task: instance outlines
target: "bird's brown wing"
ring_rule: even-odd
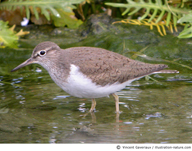
[[[79,66],[81,72],[87,76],[88,78],[92,79],[92,81],[98,85],[102,85],[103,86],[108,84],[112,84],[116,82],[122,83],[127,81],[130,80],[144,76],[163,69],[167,67],[167,65],[161,64],[149,64],[133,60],[119,54],[105,50],[105,49],[98,48],[82,47],[77,47],[73,54],[70,58],[70,62],[71,62],[77,66]],[[85,53],[82,53],[82,48],[83,48]],[[80,51],[78,51],[78,48],[81,48]]]

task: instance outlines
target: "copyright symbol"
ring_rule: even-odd
[[[118,146],[115,148],[120,149],[121,148],[120,145],[116,145]]]

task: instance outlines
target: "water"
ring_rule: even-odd
[[[148,51],[144,53],[153,58],[153,62],[157,58],[167,59],[162,63],[167,63],[173,69],[179,70],[180,74],[159,74],[150,76],[157,81],[143,79],[134,82],[128,87],[117,93],[120,98],[120,109],[121,113],[119,117],[115,112],[115,104],[112,97],[96,99],[97,103],[96,110],[93,114],[88,113],[91,103],[91,99],[83,99],[72,97],[59,88],[51,79],[46,71],[38,65],[31,65],[11,74],[10,70],[17,66],[29,57],[33,48],[39,41],[38,40],[30,45],[24,43],[30,43],[21,41],[21,47],[17,50],[13,50],[9,48],[1,49],[0,64],[0,93],[0,143],[192,143],[192,95],[191,91],[192,85],[191,70],[181,65],[182,64],[190,67],[190,60],[191,56],[189,51],[185,52],[190,55],[180,55],[184,52],[176,52],[166,56],[162,53],[167,51],[158,52]],[[136,48],[130,51],[128,45],[122,50],[119,42],[113,44],[114,40],[114,36],[110,45],[105,44],[103,48],[114,50],[119,50],[119,53],[128,56],[134,56]],[[93,43],[95,37],[88,38],[87,41],[81,41],[74,45],[86,45],[102,47],[103,45],[102,41],[109,40],[111,36],[108,35],[101,39],[102,36],[98,36]],[[181,60],[176,62],[177,64],[167,62],[180,57]],[[67,42],[63,44],[62,48],[72,45]],[[124,36],[124,44],[131,39]],[[136,58],[138,59],[146,61],[142,58]],[[144,47],[142,43],[139,47]],[[153,46],[148,48],[151,50]],[[181,51],[181,48],[176,49]]]
[[[117,121],[115,111],[115,104],[113,98],[103,98],[97,99],[97,105],[95,113],[84,116],[88,111],[91,105],[91,100],[87,99],[81,99],[69,96],[53,83],[49,81],[45,82],[30,83],[30,79],[26,82],[21,82],[20,86],[16,87],[9,85],[4,91],[1,102],[0,117],[1,122],[0,127],[0,142],[3,143],[56,143],[190,143],[192,134],[191,95],[190,90],[191,87],[179,82],[169,83],[171,82],[165,82],[167,86],[156,86],[156,84],[152,82],[148,82],[143,79],[138,82],[134,82],[133,85],[124,90],[117,93],[120,97],[120,108],[121,112],[118,122]],[[42,77],[49,78],[46,74]],[[26,73],[27,75],[33,73]],[[139,84],[143,87],[138,86]]]

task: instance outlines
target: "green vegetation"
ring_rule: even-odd
[[[121,7],[126,8],[122,15],[128,14],[131,18],[131,19],[121,21],[124,23],[128,23],[140,25],[155,26],[158,28],[162,27],[165,36],[166,32],[164,26],[165,26],[173,32],[172,28],[172,24],[173,25],[177,32],[177,26],[180,22],[180,24],[185,23],[185,27],[178,37],[181,38],[187,38],[192,37],[192,26],[191,15],[192,17],[191,7],[192,1],[188,0],[174,0],[170,1],[166,0],[146,0],[148,1],[140,0],[127,0],[128,4],[120,3],[106,3],[106,5],[114,7]],[[139,19],[132,21],[135,16]],[[158,30],[162,36],[161,30]],[[145,20],[145,22],[140,22],[138,21],[142,21]]]
[[[10,28],[9,28],[7,24],[9,23],[7,22],[0,21],[0,32],[1,30],[0,35],[0,48],[5,48],[3,47],[8,46],[12,48],[16,48],[17,46],[17,42],[20,36],[27,34],[29,33],[27,32],[23,32],[23,30],[20,30],[17,34],[14,30],[15,26],[14,26]]]
[[[57,27],[63,27],[67,25],[67,26],[71,28],[75,28],[82,24],[82,21],[74,17],[75,15],[73,11],[76,7],[72,4],[78,4],[84,1],[85,0],[31,0],[8,0],[10,1],[1,2],[0,5],[0,10],[14,11],[17,9],[19,9],[21,13],[27,13],[22,16],[26,16],[28,20],[33,13],[35,17],[38,21],[40,18],[40,14],[44,16],[48,21],[52,20],[53,24]],[[18,41],[18,36],[15,35],[8,30],[7,23],[5,23],[1,22],[1,30],[0,37],[1,47],[6,46],[8,46],[14,48],[16,47],[17,39]],[[5,37],[4,35],[9,35]]]
[[[17,8],[18,8],[22,11],[21,12],[25,10],[27,19],[30,19],[30,14],[32,11],[38,21],[39,17],[39,13],[40,13],[45,16],[47,20],[53,19],[54,24],[59,26],[63,26],[68,25],[68,22],[71,22],[72,18],[67,17],[70,15],[74,15],[73,14],[72,8],[73,9],[77,8],[72,4],[78,4],[84,1],[85,0],[31,0],[10,0],[8,1],[2,2],[0,6],[0,9],[5,9],[13,11]],[[63,25],[59,24],[60,20],[64,20],[62,19],[66,17],[67,18]],[[73,21],[76,22],[76,20]],[[79,23],[81,23],[80,21]],[[53,15],[50,15],[51,14]]]
[[[158,31],[162,36],[166,35],[166,28],[172,32],[177,31],[178,24],[184,26],[183,31],[182,30],[177,38],[188,38],[192,37],[192,23],[191,19],[192,15],[191,9],[192,7],[192,0],[102,0],[104,1],[96,0],[11,0],[7,1],[0,2],[0,11],[12,12],[13,15],[17,11],[19,11],[21,18],[25,17],[35,24],[41,25],[46,24],[51,24],[57,27],[62,27],[66,26],[69,28],[76,28],[80,25],[92,14],[100,13],[109,10],[112,12],[112,17],[118,18],[122,18],[122,20],[114,23],[122,23],[138,25],[142,25],[149,26],[151,30],[156,27]],[[4,46],[14,47],[17,45],[12,41],[16,41],[19,39],[13,34],[9,34],[10,30],[8,30],[7,23],[1,22],[1,26],[0,39],[1,47]],[[2,38],[6,32],[9,38]],[[3,20],[8,22],[11,17],[8,17]]]

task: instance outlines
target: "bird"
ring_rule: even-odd
[[[147,75],[159,73],[178,73],[178,70],[163,70],[169,66],[162,64],[154,64],[146,63],[134,60],[126,57],[122,55],[102,48],[82,46],[83,47],[73,47],[65,49],[61,49],[56,43],[50,41],[46,41],[38,44],[34,49],[30,58],[25,61],[13,69],[11,72],[15,71],[21,68],[30,64],[36,63],[40,65],[47,70],[50,76],[55,83],[66,92],[72,96],[80,98],[87,98],[92,100],[92,104],[89,112],[94,112],[96,105],[95,98],[109,97],[107,96],[111,95],[115,98],[116,113],[119,113],[119,98],[116,92],[121,90],[128,86],[132,81],[137,80]]]

